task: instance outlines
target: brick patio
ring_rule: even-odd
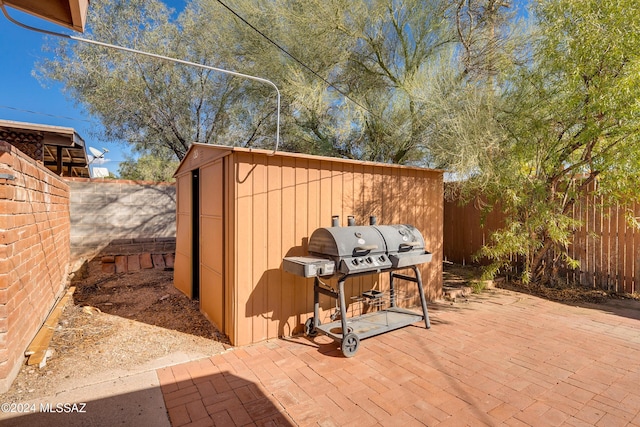
[[[640,303],[616,302],[597,308],[575,307],[505,290],[495,290],[471,297],[468,303],[429,303],[432,327],[412,326],[362,341],[354,358],[344,358],[335,343],[325,337],[281,339],[231,350],[210,358],[157,370],[172,426],[278,426],[428,426],[497,425],[640,426]]]

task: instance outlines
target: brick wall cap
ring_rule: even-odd
[[[108,184],[110,183],[117,184],[140,185],[159,185],[174,186],[176,182],[163,182],[135,180],[118,179],[102,178],[93,178],[71,177],[63,177],[65,181],[76,182],[81,182],[104,183]]]

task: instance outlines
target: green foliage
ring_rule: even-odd
[[[139,181],[170,182],[174,181],[173,175],[177,168],[179,162],[171,160],[166,160],[160,157],[152,155],[143,155],[136,159],[129,158],[125,161],[120,163],[119,167],[118,174],[121,179],[127,179]]]
[[[479,294],[483,292],[483,291],[487,289],[487,284],[485,280],[470,280],[469,284],[474,294]]]
[[[242,45],[242,54],[251,58],[251,72],[272,78],[282,89],[284,101],[283,147],[289,150],[341,157],[399,163],[422,160],[421,147],[432,123],[429,109],[419,95],[437,67],[443,74],[451,62],[451,53],[455,47],[451,22],[447,17],[448,2],[440,0],[379,0],[363,2],[350,2],[342,0],[279,0],[271,1],[240,0],[233,3],[234,9],[316,73],[314,74],[244,25],[232,30],[243,34],[238,43]]]

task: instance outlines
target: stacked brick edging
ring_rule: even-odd
[[[100,252],[98,256],[120,255],[130,255],[148,253],[171,253],[175,252],[176,241],[175,237],[167,237],[163,238],[146,238],[124,239],[116,239],[111,241],[108,246],[104,247]]]
[[[70,240],[69,187],[64,181],[37,162],[4,141],[0,141],[0,393],[8,389],[19,370],[24,358],[24,351],[38,330],[65,287],[70,259]]]
[[[169,253],[175,251],[175,202],[176,192],[174,183],[161,183],[142,181],[107,179],[65,178],[70,187],[71,237],[71,259],[91,258],[102,255],[131,254],[147,252]]]
[[[108,255],[101,258],[102,271],[106,273],[123,273],[137,271],[143,269],[174,269],[175,256],[173,253],[165,254],[161,254],[141,253],[143,254],[119,255]]]

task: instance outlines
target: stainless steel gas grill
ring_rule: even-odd
[[[314,316],[305,322],[305,333],[310,336],[322,333],[341,343],[341,350],[346,357],[352,357],[358,349],[360,340],[400,328],[424,320],[426,329],[430,328],[430,324],[421,276],[417,266],[431,260],[432,254],[426,251],[423,237],[417,229],[410,225],[376,225],[375,217],[371,217],[369,226],[353,226],[353,218],[349,217],[349,227],[339,227],[337,217],[333,217],[333,226],[315,230],[309,238],[308,246],[309,256],[283,258],[283,270],[304,277],[314,277]],[[347,319],[344,285],[346,278],[389,271],[390,277],[390,288],[388,293],[373,289],[363,293],[360,299],[365,303],[379,309]],[[422,314],[398,307],[399,294],[394,283],[395,278],[416,283],[422,307]],[[338,308],[330,323],[322,325],[319,319],[319,294],[330,296],[338,301]],[[337,291],[325,283],[320,278],[338,275]],[[412,269],[414,276],[399,274],[397,269]],[[337,314],[341,318],[336,321]]]

